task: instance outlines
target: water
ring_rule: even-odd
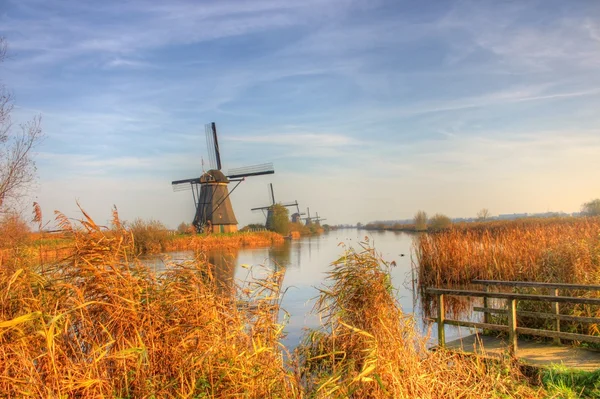
[[[290,315],[285,331],[287,335],[283,341],[291,349],[299,343],[305,328],[319,328],[319,317],[313,314],[314,299],[318,296],[317,287],[323,287],[327,271],[331,270],[330,264],[342,255],[345,247],[352,247],[359,251],[361,242],[367,241],[388,262],[394,261],[396,265],[391,270],[392,283],[397,290],[398,298],[404,312],[415,314],[419,330],[426,335],[429,326],[423,322],[420,303],[413,290],[412,261],[411,251],[414,235],[400,232],[382,231],[371,231],[352,229],[342,229],[316,236],[286,241],[283,245],[269,248],[245,248],[233,251],[211,252],[208,259],[216,265],[220,279],[234,278],[240,282],[249,278],[249,269],[260,276],[260,266],[286,269],[282,288],[285,292],[281,305]],[[447,325],[446,339],[451,340],[468,333],[468,329],[461,330]],[[189,259],[193,257],[193,252],[175,252],[167,255],[174,261]],[[145,261],[147,265],[160,269],[164,266],[162,260],[156,257]],[[437,342],[436,328],[431,331],[431,342]]]

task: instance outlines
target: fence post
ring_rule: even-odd
[[[512,298],[508,300],[508,316],[509,338],[509,352],[512,356],[516,356],[518,346],[517,343],[517,334],[516,330],[517,326],[516,307],[516,299]]]
[[[489,323],[489,313],[486,311],[484,311],[484,323]],[[488,300],[487,296],[484,296],[483,299],[483,307],[487,309],[488,307]],[[489,287],[486,283],[484,286],[484,292],[489,292]]]
[[[438,330],[438,345],[441,347],[445,347],[445,332],[444,327],[445,313],[444,298],[444,294],[438,294],[438,316],[437,320]]]
[[[557,316],[555,320],[555,330],[560,333],[560,318],[558,317],[560,314],[559,302],[553,302],[552,305],[554,314]],[[552,291],[552,296],[558,297],[559,295],[559,290],[560,289],[556,288],[550,291]],[[558,336],[554,338],[554,343],[558,345],[562,344],[561,343],[561,340]]]

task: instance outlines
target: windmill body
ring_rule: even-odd
[[[193,196],[195,208],[195,215],[192,223],[198,232],[237,232],[237,222],[230,199],[231,194],[246,177],[275,173],[271,163],[257,165],[230,170],[226,176],[221,170],[221,162],[215,122],[205,126],[211,169],[196,178],[173,181],[172,184],[175,191],[191,189]],[[237,183],[230,191],[228,185],[233,182]]]
[[[237,231],[237,222],[229,196],[228,184],[230,183],[229,179],[219,170],[212,169],[203,174],[199,179],[200,189],[199,198],[193,223],[194,226],[205,226],[204,230],[209,230],[213,232],[233,232]]]
[[[271,205],[262,207],[252,208],[251,211],[258,211],[256,210],[266,211],[266,218],[265,227],[269,230],[273,230],[274,226],[274,215],[275,205],[276,205],[272,183],[270,183],[270,195]],[[292,207],[294,206],[299,209],[297,200],[296,202],[290,203],[280,204],[281,206],[286,207]]]

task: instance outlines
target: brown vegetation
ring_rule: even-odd
[[[420,236],[415,248],[420,270],[420,282],[427,286],[434,286],[469,283],[473,279],[486,279],[593,284],[600,284],[600,218],[567,218],[563,219],[529,219],[458,225],[449,230]]]

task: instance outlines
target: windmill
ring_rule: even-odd
[[[195,208],[195,216],[192,222],[198,232],[237,232],[237,221],[229,198],[232,193],[246,177],[270,174],[274,174],[273,163],[268,163],[233,169],[228,170],[227,176],[221,170],[221,161],[216,126],[214,122],[205,125],[206,140],[211,169],[196,178],[172,181],[173,191],[192,190]],[[232,182],[237,182],[230,191],[227,185]]]
[[[305,224],[307,226],[311,225],[313,222],[318,225],[319,225],[320,221],[325,220],[327,220],[318,216],[318,213],[316,213],[316,217],[311,217],[310,212],[310,210],[307,206],[307,212],[308,216],[305,218],[301,218],[306,221]]]
[[[291,215],[291,222],[294,223],[301,223],[302,218],[300,217],[307,214],[303,212],[300,212],[299,206],[298,205],[296,200],[296,205],[297,211]]]
[[[266,220],[265,227],[271,231],[273,227],[274,217],[274,207],[276,204],[272,183],[269,184],[270,190],[270,196],[271,204],[267,206],[259,207],[250,209],[253,211],[257,211],[260,210],[264,213],[266,210]],[[294,206],[298,208],[298,201],[291,202],[293,203],[279,204],[285,207],[292,207]]]

